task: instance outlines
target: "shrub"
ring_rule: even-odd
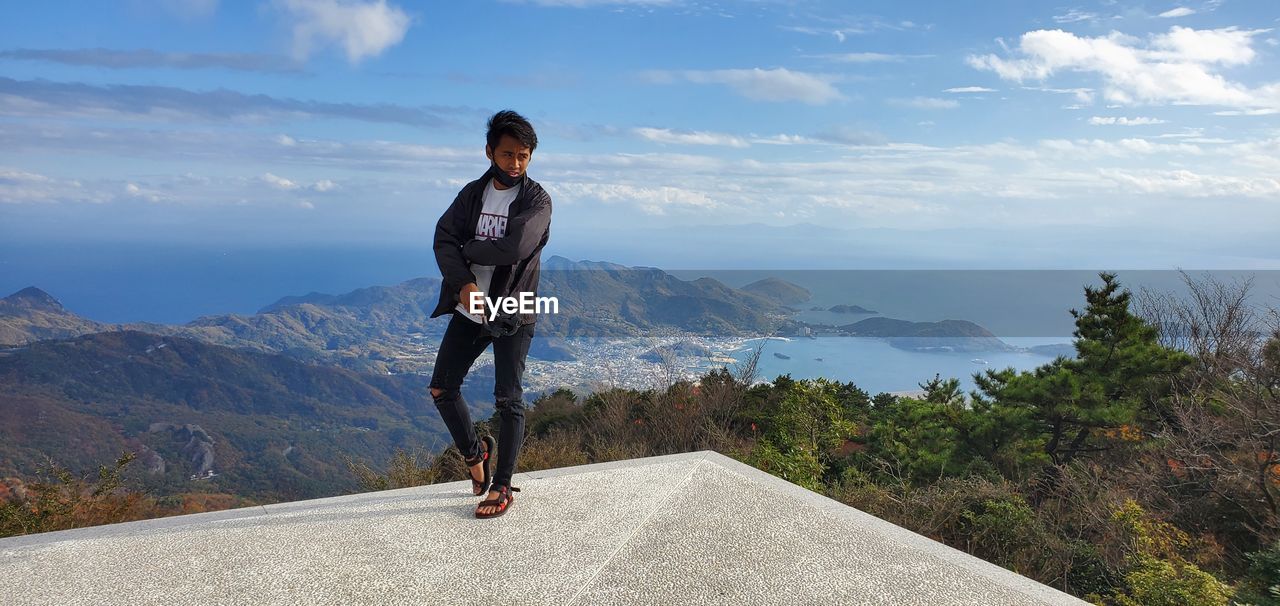
[[[112,466],[99,466],[97,481],[92,482],[75,476],[68,470],[50,461],[46,471],[51,477],[25,485],[25,496],[10,499],[0,504],[0,537],[52,531],[152,518],[161,514],[154,500],[141,493],[126,490],[122,487],[121,476],[125,469],[136,457],[136,453],[128,452],[121,455]]]
[[[1241,603],[1256,606],[1280,606],[1280,541],[1264,551],[1251,553],[1246,556],[1249,563],[1248,569],[1242,581],[1236,600]]]
[[[586,453],[581,446],[581,440],[567,430],[555,430],[544,436],[529,436],[522,445],[519,463],[519,471],[534,471],[587,464],[589,461]]]
[[[1227,606],[1232,594],[1231,588],[1184,558],[1182,554],[1195,548],[1194,541],[1184,532],[1170,524],[1154,519],[1132,500],[1127,500],[1113,515],[1113,520],[1127,533],[1127,543],[1132,552],[1130,568],[1124,576],[1125,587],[1115,589],[1109,597],[1091,596],[1096,602],[1118,606]]]
[[[398,448],[394,453],[385,472],[379,472],[371,468],[368,464],[347,459],[346,463],[349,469],[357,478],[363,491],[377,491],[433,484],[442,480],[450,467],[445,459],[453,459],[461,470],[461,474],[466,474],[466,469],[454,446],[437,456],[433,456],[419,449],[409,452]],[[452,470],[454,475],[459,475],[456,470]]]

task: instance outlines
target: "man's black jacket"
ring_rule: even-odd
[[[487,297],[518,296],[525,291],[537,297],[540,267],[540,252],[548,241],[552,207],[551,197],[537,182],[525,175],[517,185],[520,189],[509,210],[505,236],[497,239],[475,240],[474,236],[483,206],[482,195],[492,175],[488,171],[484,176],[465,185],[437,223],[434,240],[434,253],[443,278],[439,304],[430,317],[434,318],[450,313],[459,302],[458,295],[463,286],[476,280],[470,268],[471,263],[496,266]],[[533,314],[520,314],[522,324],[533,324],[537,316]]]

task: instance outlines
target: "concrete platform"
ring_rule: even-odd
[[[686,454],[517,474],[517,501],[505,516],[490,520],[474,520],[475,498],[463,482],[192,515],[0,540],[0,595],[7,604],[103,605],[316,604],[692,604],[1077,605],[1085,602],[712,452]],[[607,502],[590,503],[608,492]]]

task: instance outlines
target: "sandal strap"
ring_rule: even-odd
[[[489,459],[490,453],[486,439],[493,439],[486,435],[479,440],[481,447],[481,454],[474,458],[470,458],[464,457],[464,463],[468,466],[472,466]]]
[[[513,502],[514,499],[509,491],[498,489],[499,497],[492,499],[486,499],[481,501],[476,507],[491,506],[496,506],[501,510]]]
[[[492,502],[496,503],[500,501],[509,501],[513,499],[512,492],[518,492],[521,490],[517,487],[513,487],[504,485],[493,484],[490,488],[491,491],[495,491],[500,494],[494,499],[487,499],[480,504]]]

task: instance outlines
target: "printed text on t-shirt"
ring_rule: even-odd
[[[508,218],[505,216],[487,213],[481,213],[476,229],[476,239],[496,239],[504,237]]]

